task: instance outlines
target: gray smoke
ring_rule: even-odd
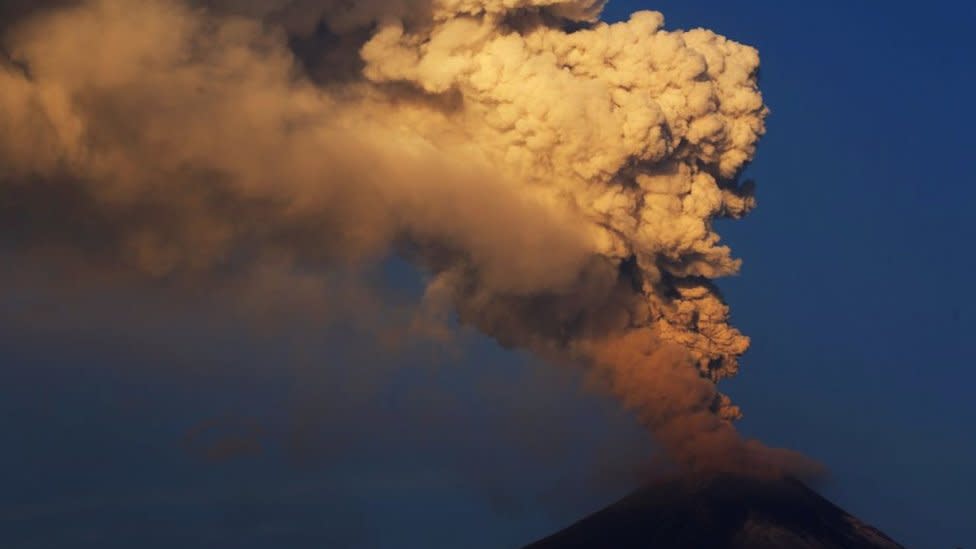
[[[451,313],[505,345],[528,349],[548,359],[585,365],[643,422],[675,461],[690,467],[774,474],[815,470],[805,458],[740,438],[732,424],[741,411],[716,389],[717,381],[735,374],[750,341],[728,323],[729,311],[712,281],[740,268],[711,226],[713,218],[744,216],[755,204],[750,187],[737,184],[737,174],[754,155],[767,112],[757,85],[758,52],[706,30],[665,31],[661,14],[641,11],[619,24],[598,22],[603,2],[591,0],[283,0],[271,1],[87,0],[48,4],[6,4],[0,84],[0,221],[6,247],[27,262],[54,255],[156,278],[197,279],[269,264],[317,270],[375,262],[396,251],[431,275],[418,322],[435,324]]]

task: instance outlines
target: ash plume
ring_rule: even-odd
[[[53,256],[154,278],[193,280],[270,264],[314,270],[374,262],[395,251],[408,258],[431,277],[418,318],[435,321],[450,312],[506,346],[524,348],[553,361],[586,365],[651,432],[672,459],[690,468],[768,474],[815,471],[808,459],[741,438],[731,424],[741,413],[715,385],[735,373],[750,340],[729,324],[729,311],[712,280],[737,273],[740,264],[712,229],[713,218],[743,216],[756,204],[749,188],[736,178],[755,152],[767,112],[757,85],[758,53],[707,30],[666,31],[662,15],[645,10],[616,25],[599,22],[600,0],[144,0],[82,0],[10,4],[0,63],[0,224],[4,254],[29,263]]]

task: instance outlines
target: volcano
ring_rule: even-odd
[[[905,549],[885,534],[852,516],[794,478],[760,479],[730,475],[719,475],[706,478],[673,478],[648,485],[604,509],[549,537],[528,546],[524,549],[777,549]]]

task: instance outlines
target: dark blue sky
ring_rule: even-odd
[[[976,327],[972,212],[976,204],[971,152],[976,111],[971,98],[976,76],[972,59],[976,49],[969,35],[976,20],[976,8],[961,2],[906,3],[826,2],[821,3],[664,1],[655,4],[675,27],[702,25],[759,48],[763,61],[761,85],[772,113],[759,156],[747,175],[757,180],[760,206],[746,221],[725,224],[721,231],[745,263],[741,277],[722,283],[737,325],[754,338],[741,375],[726,387],[746,409],[745,431],[769,442],[795,447],[823,460],[833,473],[824,491],[838,502],[881,527],[910,547],[970,546],[976,543],[976,475],[971,464],[976,463],[973,332]],[[626,11],[626,2],[615,2],[611,13]]]
[[[610,400],[581,392],[574,374],[548,367],[473,336],[448,355],[415,348],[396,361],[354,343],[359,336],[349,328],[309,326],[261,332],[202,303],[170,303],[167,314],[147,320],[140,312],[159,308],[140,292],[64,302],[11,289],[2,300],[0,391],[0,546],[13,548],[330,547],[512,548],[554,530],[626,493],[634,477],[629,472],[649,450],[641,432]],[[641,7],[664,11],[669,29],[702,26],[759,48],[763,61],[761,86],[772,112],[758,158],[746,175],[757,180],[760,208],[743,221],[722,223],[721,232],[745,263],[742,276],[721,282],[738,327],[754,338],[739,377],[723,386],[747,412],[742,430],[771,444],[794,447],[824,462],[833,474],[820,488],[830,498],[914,549],[976,545],[976,402],[973,398],[976,291],[973,286],[976,189],[972,165],[976,108],[973,104],[976,7],[960,2],[902,3],[691,0],[611,1],[606,17],[614,21]],[[393,263],[381,274],[409,295],[419,287],[418,274]],[[96,328],[85,328],[75,310],[106,309]]]

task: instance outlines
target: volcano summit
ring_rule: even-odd
[[[720,549],[898,549],[903,548],[883,533],[847,513],[795,479],[761,479],[731,475],[719,475],[703,478],[674,478],[649,485],[560,532],[528,546],[523,549],[649,549],[705,548]]]

